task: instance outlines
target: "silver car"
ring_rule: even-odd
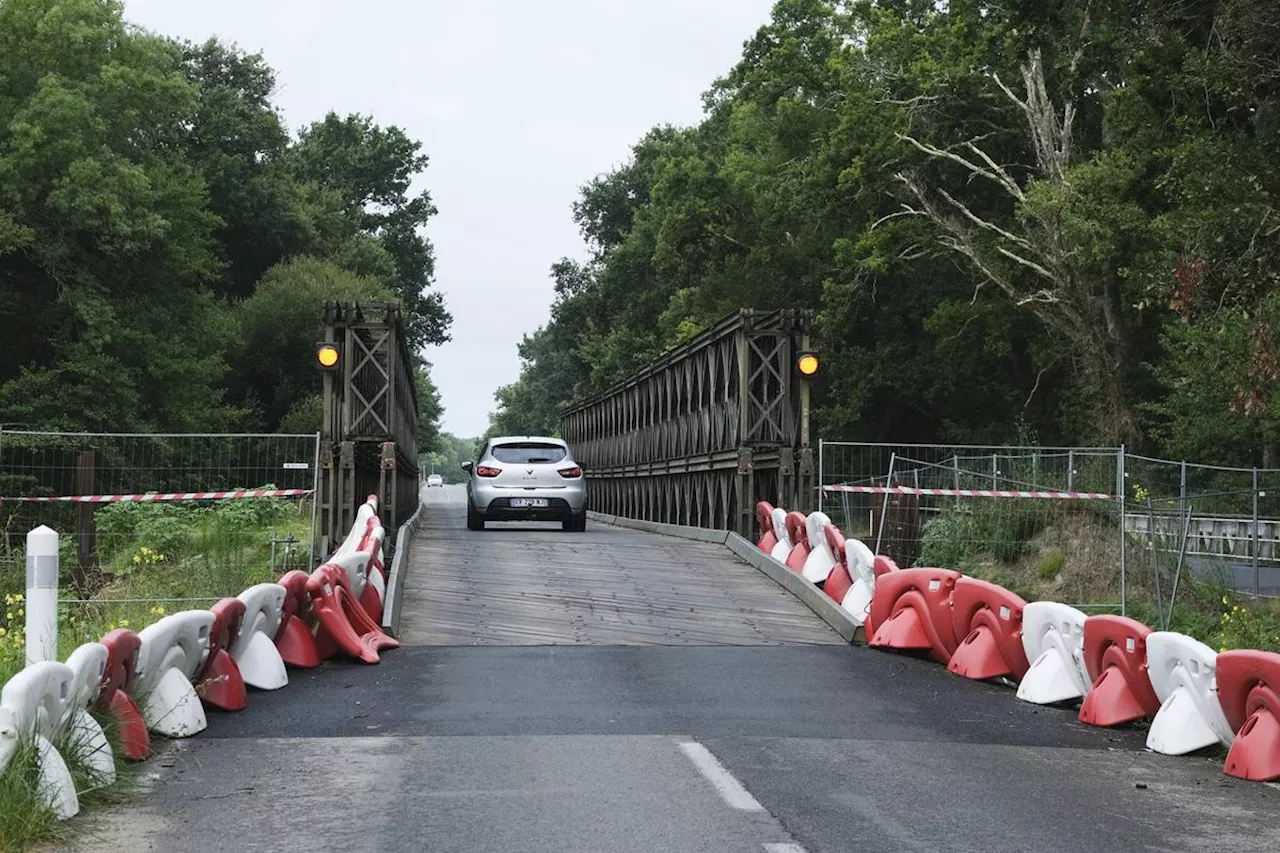
[[[476,461],[464,463],[461,467],[469,473],[467,523],[469,530],[483,530],[486,520],[501,521],[523,520],[561,521],[565,531],[582,531],[586,530],[587,488],[583,471],[574,460],[567,444],[561,439],[525,436],[493,438],[486,442]]]

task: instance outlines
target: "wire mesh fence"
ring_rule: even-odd
[[[306,568],[312,562],[319,435],[213,435],[60,433],[2,430],[0,434],[0,574],[22,568],[26,532],[43,524],[59,532],[64,575],[82,592],[97,590],[106,582],[150,570],[158,579],[167,568],[174,586],[186,588],[202,577],[226,579],[229,595],[241,591],[231,581],[256,575],[266,553],[273,567]],[[164,583],[150,592],[162,598]]]
[[[1053,597],[1087,607],[1124,609],[1126,588],[1120,553],[1120,502],[1115,500],[1119,454],[1110,448],[958,447],[935,445],[879,445],[823,441],[820,450],[821,505],[832,520],[904,566],[925,565],[953,568],[1044,598],[1042,591],[1029,588],[1031,580],[1043,585],[1057,584]]]
[[[1185,580],[1192,576],[1205,583],[1194,586],[1258,595],[1280,597],[1280,471],[1209,466],[1132,455],[1121,448],[994,447],[880,444],[821,441],[819,451],[820,505],[833,521],[906,565],[932,565],[953,568],[1003,583],[1027,594],[1101,608],[1138,606],[1162,624],[1170,620],[1178,595],[1199,594]]]

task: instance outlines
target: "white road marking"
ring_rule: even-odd
[[[765,853],[807,853],[801,845],[792,843],[767,843],[763,845]]]
[[[715,788],[725,802],[734,809],[745,811],[763,811],[761,804],[742,786],[740,782],[721,765],[711,752],[697,742],[681,742],[680,748],[692,762],[699,771]]]

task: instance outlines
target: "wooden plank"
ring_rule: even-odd
[[[407,644],[472,645],[695,645],[841,644],[843,640],[795,598],[717,544],[682,541],[647,533],[593,525],[584,533],[570,533],[545,525],[492,525],[484,533],[465,530],[465,509],[454,489],[427,505],[420,531],[408,548],[400,638]]]

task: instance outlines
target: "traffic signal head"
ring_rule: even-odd
[[[811,378],[816,375],[820,366],[820,362],[818,354],[814,352],[801,352],[797,358],[796,365],[796,369],[800,375],[806,378]]]
[[[321,343],[316,345],[315,351],[316,365],[322,370],[330,371],[337,370],[341,363],[341,351],[338,345],[333,343]]]

